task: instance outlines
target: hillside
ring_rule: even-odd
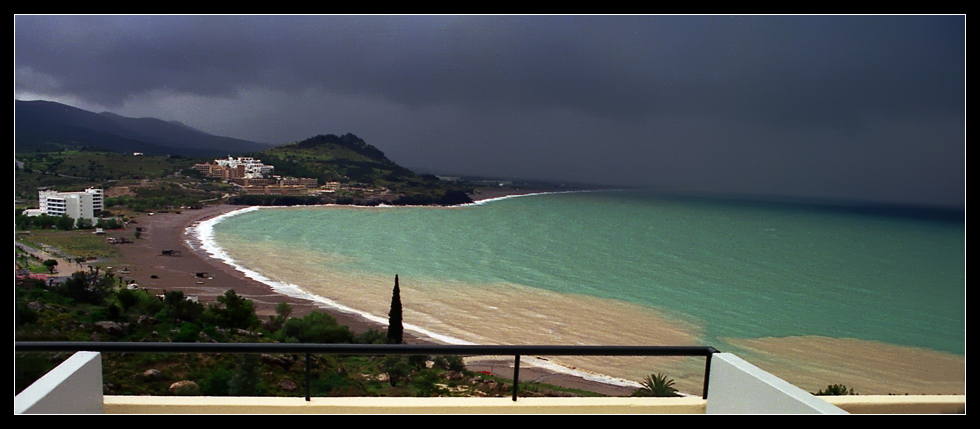
[[[297,177],[315,177],[320,184],[328,182],[339,182],[357,187],[384,189],[380,192],[363,192],[339,193],[326,202],[334,203],[377,204],[397,204],[424,205],[431,204],[450,205],[466,203],[473,201],[465,194],[473,190],[464,185],[440,181],[437,177],[430,175],[420,175],[391,161],[378,149],[351,133],[340,136],[331,134],[315,136],[302,141],[280,146],[257,153],[249,154],[275,167],[276,174]],[[253,198],[248,203],[256,203]]]
[[[397,165],[386,157],[383,152],[352,134],[340,135],[320,135],[298,142],[280,146],[261,152],[260,156],[264,162],[275,166],[277,174],[305,177],[316,177],[322,181],[356,182],[380,185],[384,182],[389,185],[403,180],[416,178],[415,174],[409,170]]]
[[[15,191],[22,199],[30,199],[39,186],[77,187],[84,181],[86,186],[113,186],[121,183],[97,183],[103,181],[152,179],[161,177],[150,164],[164,162],[166,174],[173,174],[192,167],[194,163],[230,156],[251,156],[275,167],[275,174],[282,176],[316,178],[320,185],[330,182],[340,182],[354,189],[328,196],[305,198],[300,202],[289,200],[288,204],[344,203],[367,204],[458,204],[472,201],[466,195],[468,190],[460,185],[443,182],[431,175],[419,175],[389,160],[382,151],[352,134],[315,136],[302,141],[275,147],[254,142],[207,134],[179,122],[148,118],[129,118],[111,113],[95,113],[49,101],[15,101],[15,159],[24,163],[24,171],[15,176]],[[266,204],[287,203],[280,199],[251,196],[234,200],[242,204]],[[181,183],[183,189],[204,186]],[[147,158],[132,158],[135,152],[143,153]],[[159,155],[162,159],[150,159]]]
[[[150,155],[176,155],[192,157],[221,157],[248,151],[257,151],[268,149],[269,145],[244,140],[212,135],[192,128],[178,122],[169,122],[153,118],[129,118],[111,113],[96,113],[58,103],[46,101],[25,101],[15,100],[15,150],[20,153],[26,152],[59,150],[67,148],[98,147],[114,152],[125,153],[140,152]]]

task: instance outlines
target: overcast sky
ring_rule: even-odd
[[[392,161],[422,172],[473,174],[649,186],[670,191],[778,195],[903,203],[965,206],[965,16],[15,16],[15,99],[56,101],[88,110],[179,121],[208,133],[276,144],[292,143],[320,134],[354,134],[382,150]]]

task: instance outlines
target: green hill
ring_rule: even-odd
[[[321,183],[328,181],[355,182],[376,185],[386,185],[412,178],[416,175],[409,170],[399,166],[390,160],[378,149],[352,134],[339,135],[320,135],[295,143],[278,146],[255,154],[265,163],[275,166],[276,174],[299,177],[317,177]]]
[[[346,197],[358,203],[416,204],[458,204],[472,201],[465,194],[471,190],[462,185],[444,182],[432,175],[420,175],[389,160],[382,151],[349,133],[341,136],[331,134],[315,136],[302,141],[273,148],[252,155],[266,164],[273,165],[277,175],[300,177],[315,177],[321,185],[327,182],[340,182],[346,184],[385,189],[386,193],[365,199],[363,195],[350,195]],[[337,203],[346,201],[344,195],[339,195]]]

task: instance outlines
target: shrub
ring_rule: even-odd
[[[674,379],[669,379],[664,375],[660,373],[655,375],[651,374],[645,377],[641,383],[642,387],[632,394],[635,396],[673,397],[678,396],[676,388],[673,387],[674,383]]]
[[[292,337],[303,343],[349,343],[353,340],[353,336],[346,325],[337,325],[336,319],[332,316],[325,313],[315,311],[302,318],[291,318],[284,324],[280,334],[283,339]]]
[[[856,395],[853,388],[849,389],[843,384],[836,384],[832,385],[828,385],[827,390],[820,390],[814,395],[824,395],[828,396],[835,395]]]
[[[387,334],[383,331],[374,329],[370,329],[356,337],[355,342],[359,344],[385,344],[387,341]]]

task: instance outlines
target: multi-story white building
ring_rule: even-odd
[[[274,168],[274,166],[262,164],[261,160],[259,160],[249,157],[242,157],[234,158],[230,156],[226,159],[216,159],[215,163],[220,166],[234,170],[241,166],[243,168],[244,172],[241,178],[261,178],[264,174],[272,172]]]
[[[52,216],[59,216],[66,215],[71,218],[76,220],[81,219],[94,219],[104,209],[104,204],[103,189],[88,188],[83,192],[73,192],[39,191],[40,213]]]

